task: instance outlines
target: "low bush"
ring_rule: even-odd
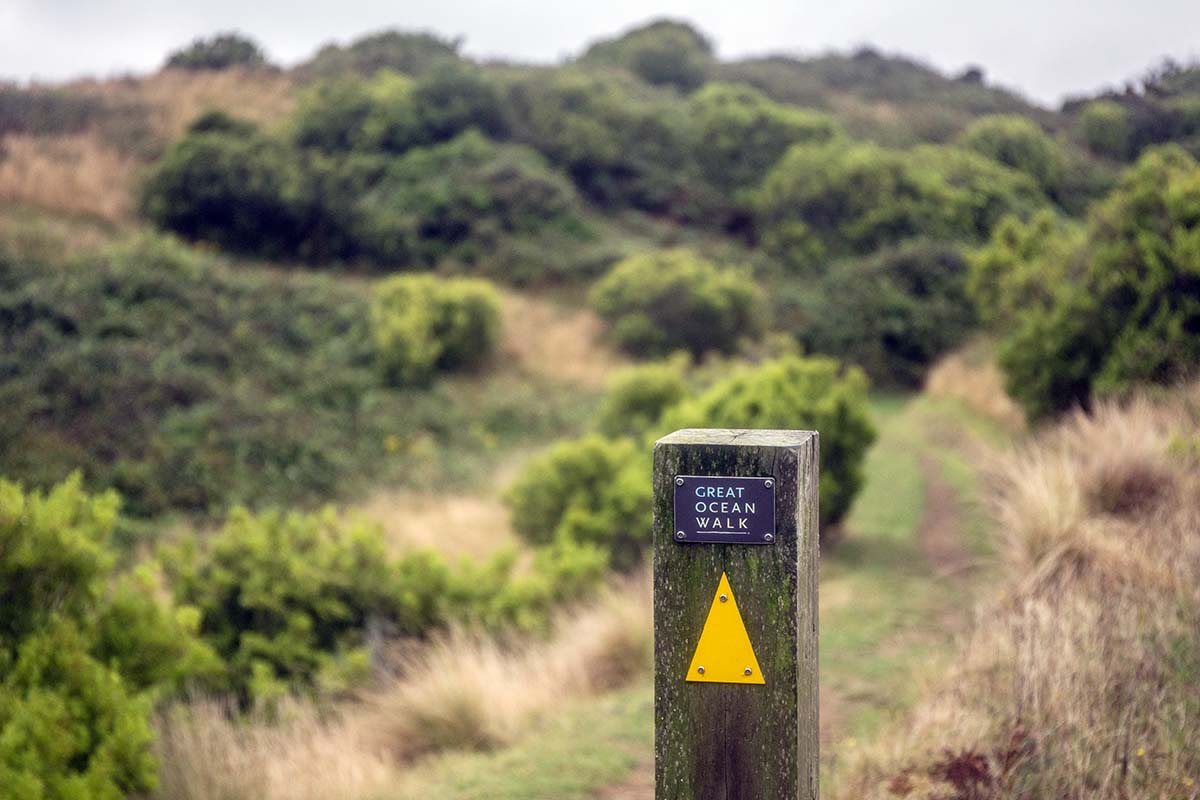
[[[498,342],[500,330],[500,307],[498,293],[485,281],[474,279],[443,280],[432,276],[396,276],[377,285],[371,307],[371,327],[378,360],[389,382],[401,386],[426,382],[438,371],[476,367],[490,358]]]
[[[694,162],[695,130],[680,99],[641,87],[622,76],[573,68],[530,73],[510,82],[505,100],[512,122],[514,138],[542,153],[553,164],[565,170],[586,197],[605,208],[632,207],[687,219],[701,219],[718,199],[697,185],[698,170]]]
[[[370,77],[383,69],[418,76],[438,65],[460,60],[459,51],[462,41],[445,39],[429,33],[387,30],[365,36],[346,46],[331,44],[320,49],[313,58],[296,67],[294,71],[302,80],[309,81],[343,76],[349,74]]]
[[[959,249],[951,244],[915,242],[881,252],[864,260],[836,262],[799,304],[803,323],[795,333],[808,351],[826,354],[863,368],[876,385],[919,388],[926,370],[942,355],[964,341],[974,326],[975,312],[966,291],[968,262]]]
[[[608,555],[610,563],[618,569],[628,569],[638,563],[648,542],[651,523],[649,461],[645,451],[630,440],[605,438],[593,434],[582,439],[560,442],[529,463],[508,491],[506,498],[512,510],[512,526],[523,539],[537,546],[562,541],[586,543],[598,546]]]
[[[820,517],[822,524],[834,524],[844,517],[863,482],[862,462],[876,435],[867,404],[867,379],[859,368],[842,368],[834,359],[788,356],[752,367],[746,367],[670,410],[659,427],[664,431],[686,428],[752,428],[817,430],[820,434]]]
[[[704,83],[710,65],[714,60],[713,46],[705,36],[688,24],[664,19],[634,29],[616,38],[593,44],[581,57],[581,62],[616,65],[629,70],[650,84],[672,86],[683,92],[691,91]]]
[[[193,70],[221,70],[233,67],[259,67],[267,63],[264,53],[258,44],[245,36],[235,33],[221,33],[208,38],[199,38],[188,46],[173,52],[168,56],[165,66],[171,68]]]
[[[215,665],[215,658],[196,639],[193,631],[138,582],[112,584],[115,554],[110,546],[119,508],[116,494],[87,495],[77,475],[46,493],[26,492],[21,485],[0,480],[0,730],[0,783],[6,796],[69,800],[80,797],[119,798],[153,790],[157,767],[151,752],[150,710],[154,694]]]
[[[959,145],[1031,177],[1043,191],[1052,196],[1056,194],[1061,185],[1065,163],[1065,158],[1058,144],[1035,123],[1027,117],[1013,114],[981,117],[966,128],[959,138]]]
[[[1082,404],[1087,405],[1094,394],[1124,392],[1141,383],[1169,383],[1190,374],[1200,362],[1200,265],[1196,244],[1200,223],[1200,164],[1176,146],[1148,151],[1123,177],[1117,188],[1093,209],[1078,243],[1043,223],[1029,231],[1011,227],[978,260],[973,287],[986,315],[1010,321],[999,355],[1011,393],[1034,418]]]
[[[232,251],[277,256],[295,253],[303,234],[298,208],[303,177],[294,155],[284,142],[253,131],[244,123],[236,128],[225,123],[214,125],[214,117],[201,117],[201,123],[173,145],[143,183],[141,198],[142,213],[157,226],[191,240],[210,242]]]
[[[595,429],[606,436],[638,436],[652,429],[666,410],[683,399],[687,391],[685,375],[687,360],[673,359],[665,362],[644,364],[626,368],[614,376],[596,414]]]
[[[481,261],[504,240],[558,229],[584,240],[588,234],[578,215],[576,195],[569,183],[549,169],[538,155],[519,145],[496,145],[474,130],[441,145],[415,149],[390,164],[380,178],[360,198],[358,209],[361,222],[356,237],[364,253],[378,263],[431,265],[447,257],[471,264]]]
[[[827,142],[839,134],[834,122],[826,115],[776,103],[748,85],[709,84],[689,98],[689,109],[699,130],[698,159],[705,178],[723,192],[736,192],[756,185],[792,144]]]
[[[649,356],[664,355],[678,349],[686,349],[698,357],[709,351],[733,352],[742,339],[755,339],[763,333],[765,319],[765,297],[748,272],[735,268],[720,268],[686,250],[665,250],[631,256],[615,265],[593,288],[591,302],[598,312],[612,324],[612,336],[620,346],[634,354]]]
[[[243,706],[279,699],[288,692],[340,687],[362,681],[371,668],[364,635],[370,626],[380,634],[417,635],[444,621],[440,603],[450,577],[446,565],[432,554],[416,553],[395,562],[389,559],[379,529],[367,525],[342,522],[331,511],[315,514],[268,512],[258,515],[236,509],[221,529],[202,544],[193,537],[162,551],[162,562],[177,600],[200,611],[200,633],[224,660],[222,688],[235,694]]]
[[[1078,134],[1088,149],[1096,155],[1119,161],[1125,160],[1131,156],[1133,132],[1129,112],[1120,104],[1110,100],[1098,100],[1088,103],[1080,112],[1077,119]]]

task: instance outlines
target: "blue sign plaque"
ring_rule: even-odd
[[[775,503],[773,478],[717,476],[694,476],[683,475],[674,477],[674,540],[678,543],[710,543],[756,545],[774,544],[775,539]]]

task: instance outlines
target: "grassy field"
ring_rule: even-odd
[[[866,486],[846,523],[845,537],[822,561],[820,594],[823,780],[835,782],[843,754],[910,707],[920,695],[929,666],[946,661],[976,591],[988,583],[975,557],[984,554],[985,532],[977,498],[977,476],[969,448],[996,435],[993,426],[953,403],[930,398],[891,395],[876,397],[872,405],[881,434],[866,463]],[[652,770],[653,700],[649,682],[592,700],[582,701],[547,719],[514,746],[489,753],[449,754],[427,762],[407,774],[403,784],[382,798],[407,798],[523,800],[527,798],[646,797],[647,772]],[[970,558],[970,569],[942,576],[921,538],[930,516],[929,496],[945,503],[944,494],[929,491],[932,483],[950,488],[954,507],[934,509],[961,528],[960,550]]]

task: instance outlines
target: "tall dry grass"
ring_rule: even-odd
[[[995,362],[992,343],[981,339],[939,360],[926,376],[925,393],[937,397],[945,397],[957,400],[976,413],[995,422],[1004,430],[1013,433],[1023,430],[1026,424],[1023,412],[1005,391],[1003,376]]]
[[[510,743],[567,702],[623,685],[648,671],[653,657],[649,575],[643,575],[616,583],[593,603],[561,615],[550,639],[502,642],[459,630],[399,658],[395,675],[358,699],[322,712],[310,704],[296,702],[284,708],[279,719],[234,720],[218,702],[200,700],[166,712],[157,721],[157,747],[162,770],[159,797],[165,800],[347,800],[376,796],[395,781],[406,765],[424,754],[451,749],[488,749]]]
[[[1200,385],[1180,390],[1170,401],[1139,398],[1126,405],[1102,404],[1090,415],[1077,414],[1001,460],[994,473],[996,521],[1009,578],[1001,598],[982,610],[955,666],[930,686],[928,700],[876,745],[839,754],[833,796],[851,798],[1196,798],[1200,788],[1200,469],[1195,438],[1200,427]]]
[[[131,189],[139,165],[136,160],[103,143],[93,132],[60,136],[10,135],[0,138],[0,203],[25,204],[69,215],[85,215],[116,223],[128,220],[132,206]]]
[[[630,361],[603,341],[604,323],[588,309],[567,308],[548,301],[513,292],[505,293],[502,309],[504,338],[501,347],[504,357],[515,362],[520,369],[530,374],[594,389],[603,389],[615,368],[629,365]]]

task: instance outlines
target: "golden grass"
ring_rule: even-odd
[[[27,204],[69,215],[88,215],[112,222],[123,222],[129,218],[132,205],[130,191],[139,165],[133,158],[121,154],[90,133],[61,136],[7,135],[0,140],[0,203]]]
[[[102,97],[110,106],[132,110],[141,109],[148,114],[152,130],[165,142],[180,136],[189,123],[205,111],[218,110],[264,125],[274,124],[287,115],[294,106],[295,86],[288,73],[272,70],[235,68],[226,70],[163,70],[145,77],[82,81],[72,84],[70,88]]]
[[[527,373],[593,389],[602,389],[615,369],[630,364],[629,360],[602,341],[604,324],[596,315],[585,309],[569,308],[525,295],[510,292],[505,294],[502,311],[504,336],[501,348],[502,357],[515,361],[519,368]]]
[[[1025,418],[1021,409],[1009,396],[1005,390],[1003,376],[995,362],[991,344],[984,340],[979,340],[941,359],[929,372],[926,378],[925,392],[931,396],[951,398],[959,401],[975,412],[993,421],[1006,431],[1019,432],[1025,428]]]
[[[556,622],[552,638],[503,643],[463,631],[453,632],[402,657],[398,674],[358,700],[320,713],[310,704],[295,702],[284,708],[279,721],[256,719],[235,721],[218,702],[197,701],[162,714],[157,721],[157,748],[161,766],[161,785],[157,796],[166,800],[315,800],[320,797],[335,800],[376,797],[395,783],[404,766],[423,754],[450,749],[486,749],[512,742],[567,701],[625,685],[648,671],[653,658],[649,574],[617,581],[592,604],[564,613]]]
[[[1200,780],[1200,476],[1200,462],[1174,445],[1200,428],[1200,386],[1192,386],[1166,402],[1138,398],[1125,405],[1101,404],[1092,415],[1076,414],[1001,460],[994,471],[996,521],[1011,576],[1000,598],[981,611],[954,667],[931,684],[926,702],[875,745],[839,754],[833,797],[874,798],[1195,798]]]
[[[406,489],[388,489],[379,492],[356,508],[355,512],[380,525],[390,547],[397,554],[417,549],[432,549],[452,559],[464,556],[483,558],[503,549],[519,546],[519,541],[510,527],[508,507],[497,497],[473,495],[450,495]]]

